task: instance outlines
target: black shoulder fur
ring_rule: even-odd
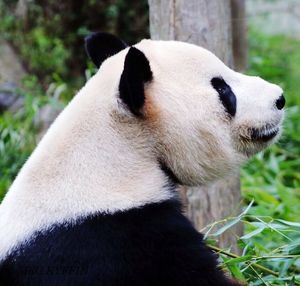
[[[43,233],[38,233],[33,240],[13,252],[0,266],[0,285],[39,286],[67,285],[78,286],[86,285],[93,286],[214,286],[229,286],[238,285],[226,278],[224,274],[217,268],[217,256],[204,244],[202,235],[197,232],[181,212],[179,203],[175,201],[167,201],[110,215],[99,214],[82,220],[74,225],[57,225]]]

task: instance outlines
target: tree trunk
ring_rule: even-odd
[[[234,66],[236,70],[240,71],[244,71],[247,67],[247,28],[245,14],[245,0],[231,0],[232,25],[233,52],[234,62]]]
[[[233,66],[232,34],[231,17],[231,0],[149,0],[150,16],[150,31],[152,39],[185,41],[199,45],[208,49],[215,53],[218,57],[231,67]],[[235,215],[239,208],[240,196],[239,171],[227,178],[216,182],[209,186],[193,188],[187,188],[183,187],[183,198],[187,203],[187,215],[193,222],[195,226],[199,230],[210,223],[224,218],[231,215]],[[238,226],[231,229],[231,233],[228,232],[223,234],[219,241],[221,247],[231,247],[236,251],[236,238],[232,233],[240,236],[242,229]]]
[[[26,20],[27,16],[28,6],[28,0],[18,0],[15,11],[15,15],[19,18],[24,19],[22,20]]]

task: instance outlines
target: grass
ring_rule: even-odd
[[[250,51],[249,58],[250,64],[248,73],[258,75],[283,87],[287,101],[287,109],[283,135],[279,143],[254,157],[241,171],[242,192],[245,208],[242,214],[237,217],[225,219],[226,223],[217,233],[212,231],[207,234],[208,242],[214,250],[220,253],[223,267],[228,269],[233,276],[254,286],[259,285],[300,285],[300,154],[300,98],[298,88],[300,76],[300,41],[278,36],[268,37],[250,30]],[[35,77],[30,77],[24,80],[24,88],[20,92],[25,99],[25,107],[15,114],[6,113],[0,116],[0,201],[14,178],[36,144],[35,137],[38,130],[34,123],[37,112],[45,104],[62,104],[69,98],[68,94],[57,100],[51,94],[47,97],[43,95],[45,93]],[[245,235],[237,240],[243,253],[239,255],[231,253],[229,249],[219,249],[214,242],[220,234],[238,222],[242,222],[245,228]],[[65,84],[58,75],[51,88],[52,91]],[[67,82],[67,94],[73,93],[73,89]]]

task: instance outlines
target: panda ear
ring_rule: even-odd
[[[152,80],[153,77],[149,62],[144,53],[135,47],[131,47],[128,52],[125,58],[124,64],[124,68],[120,80],[119,89],[120,97],[124,103],[128,106],[129,110],[135,115],[140,117],[143,115],[142,110],[145,101],[144,84]]]
[[[120,39],[113,35],[106,33],[98,32],[96,32],[91,34],[85,38],[85,45],[86,51],[88,55],[95,65],[99,68],[104,60],[105,60],[109,57],[117,53],[127,47],[127,44],[126,44]]]

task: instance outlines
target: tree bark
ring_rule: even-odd
[[[232,45],[230,0],[163,0],[149,0],[150,16],[150,33],[152,39],[169,40],[176,40],[188,42],[199,45],[212,51],[228,65],[232,67],[233,63]]]
[[[149,0],[150,16],[150,31],[152,39],[185,41],[199,45],[212,51],[229,66],[233,67],[232,31],[231,20],[231,0]],[[213,222],[235,214],[239,211],[240,194],[239,171],[229,177],[218,181],[208,186],[193,188],[182,188],[183,199],[187,204],[186,212],[188,216],[193,222],[196,228],[200,230],[205,226]],[[243,232],[240,226],[237,226],[221,236],[218,244],[222,247],[230,247],[237,251],[236,238],[232,233],[239,235]]]
[[[236,70],[240,71],[244,71],[247,67],[247,29],[245,13],[245,0],[231,0],[232,25],[232,30],[233,50],[234,66]]]
[[[28,6],[28,0],[18,0],[15,11],[15,15],[19,18],[24,19],[22,20],[26,20],[27,16]]]

